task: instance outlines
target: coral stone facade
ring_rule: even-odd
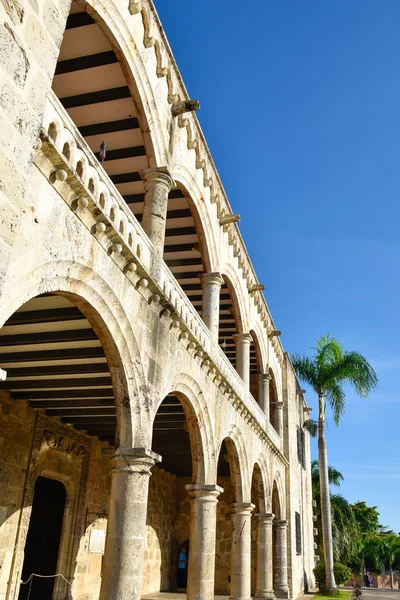
[[[151,0],[0,0],[0,600],[99,600],[126,600],[161,591],[187,590],[189,600],[209,600],[218,593],[236,600],[256,598],[296,598],[313,585],[314,555],[309,440],[304,424],[308,409],[272,319],[228,201]]]

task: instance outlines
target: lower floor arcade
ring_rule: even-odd
[[[265,463],[246,464],[246,452],[231,435],[211,449],[216,465],[214,482],[202,482],[203,440],[200,430],[209,427],[195,414],[183,392],[171,389],[159,406],[152,423],[151,448],[120,448],[118,442],[119,417],[115,397],[115,375],[108,344],[100,341],[95,323],[81,305],[68,295],[45,294],[31,300],[14,313],[0,331],[0,362],[8,377],[0,386],[0,600],[124,600],[164,592],[186,591],[189,599],[210,599],[217,595],[228,595],[233,599],[289,597],[288,522],[286,512],[285,467],[271,478]]]

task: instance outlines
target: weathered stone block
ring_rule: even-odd
[[[0,0],[2,6],[7,14],[10,18],[14,24],[18,24],[22,23],[24,15],[24,10],[20,1],[21,0]]]
[[[3,25],[0,25],[0,67],[4,69],[5,72],[9,74],[12,79],[17,86],[22,88],[24,86],[27,76],[29,68],[29,61],[21,42],[18,37],[8,24],[4,23]]]

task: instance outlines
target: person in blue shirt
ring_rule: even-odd
[[[188,561],[187,559],[186,548],[182,546],[178,558],[178,588],[182,589],[186,588],[186,579],[187,565]]]

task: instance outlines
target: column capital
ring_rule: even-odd
[[[288,525],[288,521],[284,519],[275,519],[273,522],[274,526],[278,527],[282,529],[286,529]]]
[[[268,523],[272,525],[273,519],[274,521],[275,515],[272,513],[254,513],[253,516],[258,522],[263,522]]]
[[[269,382],[272,378],[270,374],[268,373],[262,373],[258,375],[259,380],[265,382]]]
[[[231,516],[239,515],[246,516],[250,516],[255,507],[255,505],[251,503],[233,503],[230,505],[231,511]]]
[[[144,182],[152,182],[159,183],[165,185],[169,190],[176,185],[167,167],[160,167],[158,168],[151,168],[140,171],[140,174]]]
[[[252,337],[250,333],[237,333],[232,336],[234,339],[236,344],[243,343],[243,344],[247,344],[249,345],[252,340]]]
[[[126,448],[116,447],[118,448],[103,449],[103,453],[107,455],[115,461],[115,470],[122,471],[150,473],[150,470],[156,463],[161,462],[162,458],[160,455],[146,448]]]
[[[224,490],[220,486],[212,484],[189,484],[184,486],[190,496],[192,501],[197,500],[205,502],[218,502],[218,497]]]
[[[217,285],[221,287],[224,281],[220,273],[216,272],[211,272],[209,273],[203,273],[199,275],[199,278],[202,284],[206,284]]]

